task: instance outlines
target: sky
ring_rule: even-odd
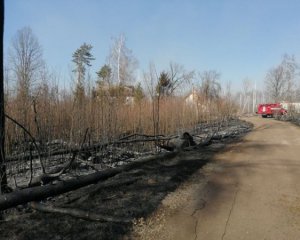
[[[43,56],[49,67],[59,73],[64,84],[69,81],[72,64],[72,53],[85,42],[93,46],[92,53],[96,59],[93,63],[91,71],[95,78],[95,73],[105,62],[113,39],[123,33],[126,37],[126,45],[132,52],[139,62],[138,77],[148,70],[149,63],[153,62],[159,70],[166,69],[171,61],[181,64],[188,70],[194,70],[200,72],[207,70],[215,70],[221,73],[221,82],[225,84],[230,82],[233,89],[238,90],[242,87],[243,80],[247,79],[261,86],[268,70],[280,63],[284,54],[294,55],[296,60],[300,60],[300,0],[254,0],[248,1],[238,0],[141,0],[5,0],[5,20],[4,47],[7,51],[16,32],[24,27],[30,27],[37,38],[43,49]]]

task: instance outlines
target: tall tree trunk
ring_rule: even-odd
[[[3,50],[4,24],[4,0],[0,0],[0,11],[1,21],[0,26],[1,24],[0,51],[0,174],[1,180],[0,178],[1,193],[6,191],[7,187],[7,178],[6,174],[5,157],[4,145],[5,135],[5,126],[4,105],[4,86],[3,88],[4,82],[4,61]]]

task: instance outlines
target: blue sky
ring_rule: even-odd
[[[300,1],[295,0],[205,0],[72,0],[6,0],[4,45],[7,50],[12,38],[20,28],[27,26],[31,27],[43,48],[44,58],[49,66],[59,72],[64,81],[68,81],[72,58],[72,54],[82,43],[86,42],[93,45],[93,53],[96,59],[93,64],[92,73],[99,69],[105,62],[111,43],[111,39],[122,33],[127,37],[127,47],[132,50],[139,63],[140,72],[146,71],[150,62],[154,62],[159,70],[167,67],[170,61],[182,64],[189,70],[203,71],[212,69],[220,72],[223,84],[230,81],[234,89],[240,89],[243,80],[247,78],[258,83],[263,82],[267,71],[281,61],[282,54],[295,54],[296,60],[300,60]]]

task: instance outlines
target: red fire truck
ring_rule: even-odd
[[[283,107],[281,103],[269,103],[265,104],[260,104],[258,105],[257,114],[261,114],[261,116],[265,118],[266,117],[273,117],[275,115],[283,115],[287,113],[287,110],[284,108]]]

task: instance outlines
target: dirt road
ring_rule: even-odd
[[[177,190],[166,197],[157,211],[147,219],[137,223],[133,231],[133,236],[138,239],[179,239],[188,240],[203,239],[207,240],[252,239],[274,239],[279,240],[284,239],[293,240],[300,239],[300,128],[289,123],[277,121],[273,119],[265,119],[255,117],[246,119],[254,124],[254,129],[239,142],[226,147],[225,151],[215,156],[213,160],[195,174]]]

